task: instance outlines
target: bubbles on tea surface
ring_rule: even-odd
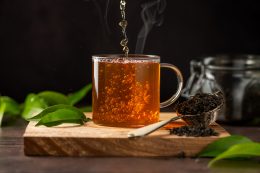
[[[127,23],[125,15],[125,11],[126,1],[124,0],[120,0],[120,7],[122,20],[119,22],[119,26],[122,28],[122,32],[123,36],[124,37],[120,43],[120,44],[123,48],[123,52],[124,52],[126,57],[128,56],[129,50],[128,45],[127,47],[128,40],[126,32],[126,28],[128,23]]]
[[[159,64],[159,62],[155,61],[150,61],[139,59],[140,60],[136,59],[128,59],[124,57],[122,57],[120,58],[104,59],[92,60],[95,62],[104,62],[114,64],[134,64],[138,63],[142,64],[144,63],[148,64],[153,63]]]

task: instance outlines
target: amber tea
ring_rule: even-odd
[[[97,73],[98,78],[93,79],[94,83],[93,94],[93,121],[98,124],[105,124],[113,126],[132,126],[133,124],[140,125],[144,125],[156,122],[159,120],[159,93],[160,81],[159,77],[160,73],[159,69],[160,65],[159,62],[144,62],[141,60],[135,60],[129,61],[122,59],[117,59],[111,60],[97,62],[93,61],[94,73]]]
[[[137,127],[147,125],[159,121],[160,99],[160,58],[156,56],[134,55],[130,55],[127,57],[121,56],[123,57],[118,56],[114,57],[112,56],[93,56],[92,68],[93,70],[93,104],[93,121],[97,124],[110,126],[133,127]]]

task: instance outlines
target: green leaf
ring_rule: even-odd
[[[79,110],[83,112],[92,112],[92,106],[87,106],[83,107],[80,107]]]
[[[44,91],[39,93],[38,92],[38,96],[42,98],[48,105],[49,106],[60,104],[70,104],[69,99],[68,101],[68,97],[61,93],[53,91]]]
[[[54,126],[64,123],[69,123],[84,124],[84,121],[82,116],[84,116],[84,114],[82,113],[79,114],[78,112],[73,110],[67,109],[60,109],[53,112],[47,114],[42,117],[40,121],[36,124],[36,126],[40,125],[51,126],[56,125]]]
[[[12,115],[19,115],[20,113],[20,107],[18,103],[14,100],[11,98],[6,96],[2,96],[1,98],[0,96],[0,104],[5,104],[6,106],[5,112]]]
[[[22,117],[27,120],[34,116],[38,114],[43,110],[48,107],[48,105],[44,99],[35,94],[29,94],[26,98],[25,100],[24,109],[22,113]]]
[[[90,120],[91,119],[86,118],[86,116],[80,111],[76,108],[72,106],[68,105],[54,105],[56,106],[52,106],[44,110],[40,113],[34,117],[31,118],[31,120],[35,120],[40,119],[40,121],[35,126],[44,125],[48,127],[59,125],[63,123],[68,123],[81,124],[81,125]]]
[[[20,108],[18,103],[11,98],[6,96],[1,96],[0,99],[0,127],[1,127],[3,116],[6,114],[13,116],[16,116],[20,114]]]
[[[92,87],[92,84],[88,84],[88,85],[84,87],[78,91],[74,92],[75,93],[68,94],[68,99],[71,105],[74,105],[80,101],[86,96],[89,91],[91,91]]]
[[[0,128],[2,124],[2,121],[4,114],[6,106],[5,104],[1,104],[0,107]]]
[[[75,107],[74,107],[70,105],[66,105],[61,104],[57,105],[51,106],[45,109],[41,112],[33,117],[32,117],[28,120],[34,120],[38,121],[44,117],[44,116],[48,114],[56,111],[60,109],[69,109],[74,111],[78,113],[76,114],[82,114],[84,115],[80,110]]]
[[[260,143],[252,142],[248,142],[246,143],[242,143],[234,145],[224,152],[217,157],[210,161],[209,163],[209,167],[210,167],[216,162],[223,159],[234,158],[247,158],[256,157],[260,157]]]
[[[210,144],[200,153],[199,152],[199,157],[215,157],[222,153],[232,146],[236,144],[242,143],[246,143],[251,142],[253,141],[248,138],[243,136],[234,135],[230,136],[227,137],[223,138],[222,138]]]

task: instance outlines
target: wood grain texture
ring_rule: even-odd
[[[83,126],[62,126],[49,128],[44,126],[36,127],[34,122],[30,122],[23,136],[24,138],[24,152],[26,155],[67,156],[125,156],[148,157],[183,156],[190,157],[194,156],[210,143],[218,139],[230,135],[222,127],[217,124],[211,126],[220,134],[219,136],[203,137],[181,137],[173,135],[169,135],[169,131],[166,129],[161,129],[145,137],[136,139],[127,139],[127,133],[134,129],[128,128],[108,127],[96,125],[92,122],[88,122]],[[175,115],[171,113],[161,113],[161,119],[163,120]],[[88,114],[87,116],[92,116]]]

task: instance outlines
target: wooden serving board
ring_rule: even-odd
[[[83,126],[61,126],[48,128],[43,126],[35,127],[35,122],[30,122],[24,134],[24,154],[32,156],[36,155],[49,156],[127,156],[146,157],[169,156],[183,156],[190,157],[195,156],[205,147],[210,143],[222,137],[229,136],[227,131],[217,124],[212,125],[212,128],[216,130],[220,134],[219,136],[203,137],[181,137],[169,134],[169,130],[166,128],[161,129],[145,137],[134,139],[130,139],[127,137],[127,133],[134,128],[123,128],[99,126],[90,121]],[[167,119],[175,115],[174,113],[161,113],[160,115],[162,120]],[[169,125],[168,128],[174,126],[180,126],[183,122],[180,121]]]

